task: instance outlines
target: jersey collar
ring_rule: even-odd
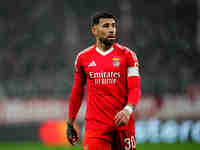
[[[113,45],[111,48],[105,51],[103,51],[97,47],[96,46],[96,51],[102,55],[104,56],[112,52],[114,48],[113,49]]]

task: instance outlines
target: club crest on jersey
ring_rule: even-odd
[[[120,58],[118,57],[113,57],[112,60],[113,66],[118,67],[120,64]]]

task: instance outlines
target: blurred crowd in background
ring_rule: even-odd
[[[4,98],[21,97],[19,98],[34,97],[69,97],[73,82],[73,64],[76,54],[94,43],[95,41],[90,32],[89,23],[90,25],[90,16],[97,11],[108,11],[112,13],[119,19],[118,26],[118,42],[129,47],[136,52],[140,62],[140,68],[142,79],[142,88],[143,94],[149,94],[158,95],[171,94],[180,95],[186,93],[190,87],[197,87],[200,82],[200,49],[198,41],[200,37],[198,34],[200,25],[199,23],[198,0],[170,0],[166,1],[162,0],[108,0],[95,1],[89,0],[86,1],[80,0],[73,1],[63,0],[4,0],[0,2],[0,97]]]

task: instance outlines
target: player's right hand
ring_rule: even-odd
[[[134,108],[132,104],[128,104],[128,105],[123,108],[125,109],[123,109],[116,114],[115,119],[115,123],[117,126],[126,125],[128,124],[130,117],[133,113],[134,112]]]
[[[73,145],[75,145],[79,140],[78,134],[77,133],[73,126],[74,125],[72,125],[68,123],[67,124],[67,129],[66,134],[67,132],[67,138],[69,142]]]
[[[115,123],[117,126],[126,125],[127,125],[130,118],[130,114],[131,115],[127,110],[124,109],[122,110],[116,114],[115,119]]]

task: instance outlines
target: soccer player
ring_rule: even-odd
[[[78,140],[77,133],[73,126],[77,114],[81,105],[84,94],[85,84],[87,88],[87,101],[85,133],[83,143],[83,150],[110,150],[111,147],[114,150],[135,150],[136,146],[134,120],[134,110],[140,98],[141,93],[140,86],[140,80],[138,60],[135,53],[130,49],[115,42],[116,38],[117,21],[116,17],[109,13],[101,12],[92,17],[91,30],[96,39],[96,43],[95,44],[79,53],[76,58],[75,65],[74,84],[70,98],[69,109],[67,124],[67,138],[73,146]]]

